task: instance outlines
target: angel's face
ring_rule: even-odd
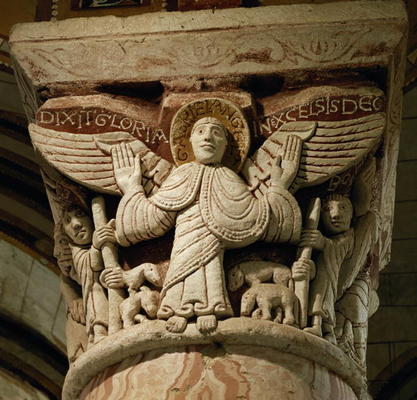
[[[345,232],[349,229],[351,222],[353,211],[352,205],[348,197],[343,199],[333,199],[325,201],[325,202],[322,208],[322,214],[321,216],[324,227],[327,232],[331,234],[337,234]]]
[[[220,163],[221,161],[227,145],[227,138],[225,129],[221,124],[210,122],[197,124],[193,128],[191,135],[190,140],[196,161],[197,161],[203,164],[211,164]]]
[[[94,230],[92,220],[81,208],[77,208],[65,212],[63,222],[64,231],[75,244],[82,245],[86,245],[92,243],[92,236]]]

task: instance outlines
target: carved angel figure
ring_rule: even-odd
[[[218,318],[232,316],[232,311],[226,288],[223,267],[223,256],[225,249],[246,246],[258,240],[293,242],[298,240],[300,229],[300,212],[297,202],[287,190],[296,175],[301,148],[301,139],[291,135],[286,142],[282,159],[283,171],[280,164],[275,164],[271,173],[271,186],[264,197],[258,199],[253,196],[245,182],[234,172],[220,163],[228,142],[227,132],[220,120],[211,117],[206,117],[197,121],[193,127],[190,140],[196,161],[185,164],[173,170],[156,193],[147,198],[141,185],[141,170],[139,157],[134,158],[130,147],[121,145],[112,151],[114,161],[116,182],[124,194],[118,208],[116,218],[116,229],[118,241],[125,246],[162,235],[175,225],[175,237],[169,267],[161,293],[162,299],[157,318],[167,319],[167,329],[173,332],[183,332],[189,319],[196,316],[198,329],[202,332],[209,332],[216,328]]]
[[[223,266],[223,254],[226,249],[246,246],[258,240],[273,242],[297,242],[300,233],[301,217],[299,207],[292,194],[301,188],[318,185],[354,166],[362,160],[378,145],[385,125],[385,114],[380,112],[342,121],[301,121],[287,122],[272,133],[256,151],[248,157],[250,132],[249,127],[241,110],[229,101],[218,98],[202,98],[181,107],[171,122],[170,149],[177,166],[173,168],[161,149],[154,152],[148,148],[143,137],[123,131],[100,131],[100,123],[93,130],[70,132],[50,126],[31,124],[29,129],[33,143],[45,160],[65,175],[94,191],[122,196],[116,214],[116,236],[119,244],[127,246],[161,236],[175,226],[175,235],[169,267],[163,286],[158,317],[167,320],[167,329],[174,332],[182,332],[190,319],[196,317],[199,331],[208,332],[217,327],[217,319],[232,314],[225,285]],[[96,102],[111,108],[108,99],[97,96]],[[143,108],[139,110],[150,121],[155,114]],[[43,106],[55,108],[52,99]],[[85,104],[78,98],[73,98],[74,104]],[[122,109],[131,110],[127,102]],[[228,151],[237,147],[238,152]],[[120,114],[120,106],[115,107]]]

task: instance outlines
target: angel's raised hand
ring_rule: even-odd
[[[298,171],[299,163],[301,152],[302,146],[302,142],[301,138],[295,135],[288,135],[284,144],[281,166],[283,170],[283,174],[281,179],[284,187],[287,188],[291,185]]]
[[[129,186],[131,187],[136,186],[141,186],[142,174],[141,163],[139,155],[136,155],[134,159],[134,169],[133,173],[130,178],[129,182]]]
[[[281,161],[282,163],[281,155],[278,155],[277,158],[273,164],[271,170],[271,185],[272,187],[276,186],[281,187],[282,185],[281,179],[282,177],[283,171],[281,167]]]
[[[133,176],[137,177],[137,174],[135,166],[135,158],[133,154],[132,150],[130,146],[124,142],[114,145],[111,150],[111,155],[113,163],[114,174],[116,182],[118,186],[122,193],[126,192],[132,183],[130,178]]]

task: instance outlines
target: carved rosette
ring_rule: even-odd
[[[178,49],[155,43],[156,70],[147,70],[148,43],[142,47],[143,71],[133,80],[129,61],[138,51],[137,42],[128,39],[122,46],[127,70],[118,76],[119,64],[109,61],[110,53],[99,53],[108,67],[104,73],[96,59],[98,80],[143,83],[155,80],[155,72],[163,86],[133,85],[134,97],[71,90],[65,82],[84,79],[95,85],[89,73],[92,46],[69,46],[58,61],[36,46],[25,49],[33,60],[48,70],[34,78],[33,67],[22,57],[24,34],[18,31],[12,41],[16,59],[25,74],[54,94],[40,106],[28,130],[39,156],[55,222],[55,255],[62,274],[62,289],[67,305],[68,356],[71,364],[63,392],[64,399],[129,398],[151,398],[155,387],[168,398],[174,392],[192,399],[206,393],[211,398],[270,398],[264,393],[293,393],[297,398],[316,399],[326,393],[334,399],[366,399],[366,360],[367,320],[377,309],[377,272],[386,258],[391,208],[384,203],[390,189],[382,183],[392,173],[397,143],[396,99],[395,84],[386,91],[380,81],[369,81],[374,65],[385,65],[392,83],[400,78],[398,72],[366,52],[373,33],[382,27],[379,18],[352,23],[347,32],[339,31],[339,21],[331,6],[317,6],[315,13],[329,11],[329,24],[320,30],[316,20],[291,37],[280,35],[281,26],[266,30],[257,10],[249,29],[203,31],[192,47],[179,36]],[[183,58],[186,80],[174,74],[179,53]],[[398,32],[387,34],[386,46],[398,46]],[[255,48],[246,48],[248,37],[257,36]],[[381,13],[392,13],[392,8],[384,3]],[[391,24],[402,24],[399,11]],[[163,379],[150,372],[155,368],[163,372]],[[213,77],[212,67],[219,67],[220,76]],[[87,62],[78,68],[73,65],[77,59]],[[107,42],[120,47],[119,37]],[[158,51],[165,49],[165,65]],[[341,65],[349,72],[336,72]],[[233,40],[242,46],[231,47]],[[115,376],[126,384],[118,385]]]

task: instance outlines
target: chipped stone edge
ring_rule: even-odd
[[[399,0],[358,0],[360,1],[317,4],[274,5],[255,8],[238,8],[215,10],[206,10],[183,12],[157,12],[125,17],[106,16],[102,17],[74,18],[60,21],[27,23],[19,23],[12,28],[9,43],[24,41],[55,40],[106,37],[117,35],[163,33],[199,31],[219,29],[242,29],[250,27],[288,26],[301,25],[307,26],[325,23],[346,23],[346,17],[349,16],[349,21],[360,23],[378,20],[395,23],[400,20],[407,21],[407,16],[403,2]]]
[[[339,376],[352,388],[360,399],[365,387],[365,382],[359,370],[340,349],[323,339],[304,332],[296,328],[267,321],[253,320],[249,318],[242,317],[220,321],[216,332],[208,335],[202,335],[196,328],[195,324],[190,324],[183,334],[171,334],[165,328],[165,322],[157,320],[131,327],[106,338],[83,354],[76,360],[69,370],[64,384],[62,400],[78,400],[82,391],[89,382],[102,371],[111,366],[139,353],[157,349],[188,345],[218,343],[267,347],[303,358],[316,363]]]

